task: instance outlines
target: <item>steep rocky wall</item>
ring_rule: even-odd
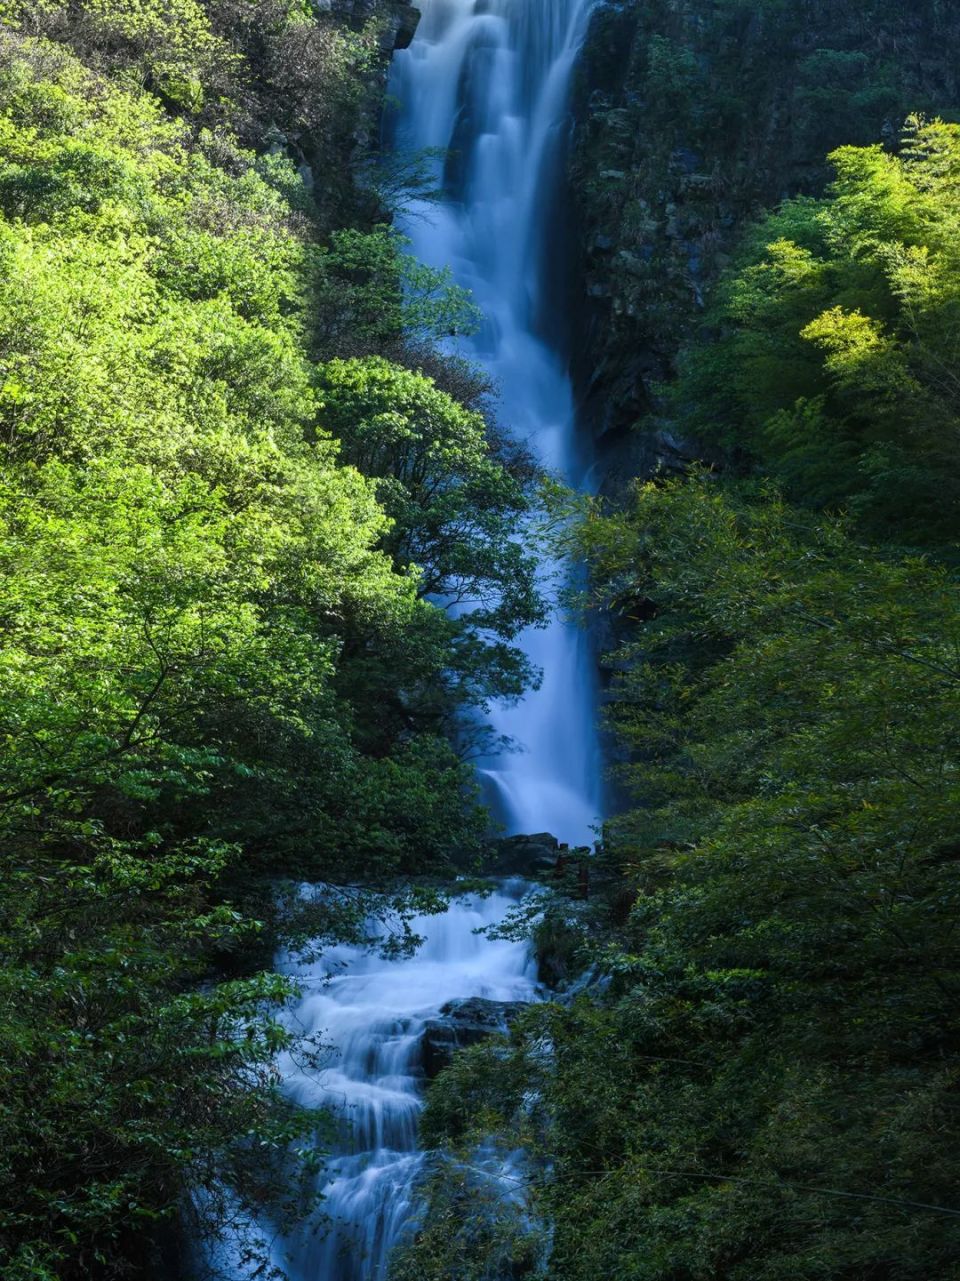
[[[656,383],[669,377],[675,356],[743,223],[790,194],[819,192],[830,178],[825,156],[836,146],[883,141],[893,147],[904,115],[916,111],[953,118],[960,99],[960,8],[942,0],[867,0],[611,0],[598,8],[583,56],[576,98],[571,178],[581,232],[582,272],[578,375],[583,402],[609,467],[644,472],[682,459],[685,447],[666,433],[630,434],[630,427],[656,407]]]

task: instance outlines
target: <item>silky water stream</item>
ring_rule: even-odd
[[[391,92],[399,104],[395,145],[406,154],[433,148],[447,155],[443,205],[413,207],[404,227],[417,258],[435,267],[450,267],[458,283],[470,290],[484,318],[480,332],[460,350],[490,373],[499,393],[498,412],[504,430],[527,445],[539,462],[568,484],[581,489],[588,464],[578,438],[571,382],[563,350],[569,335],[565,305],[569,256],[564,243],[565,167],[571,80],[594,0],[426,0],[420,29],[410,49],[396,57]],[[542,686],[516,706],[494,709],[493,728],[520,749],[481,763],[491,807],[513,832],[558,832],[566,842],[589,844],[600,809],[600,775],[595,724],[595,667],[584,632],[558,614],[550,626],[525,633],[522,646],[543,675]]]
[[[457,281],[471,291],[484,317],[480,332],[460,350],[487,370],[499,389],[498,410],[504,429],[527,444],[542,464],[570,485],[582,486],[586,463],[577,446],[572,388],[564,356],[564,254],[558,218],[564,207],[563,177],[572,74],[594,0],[423,0],[423,20],[411,47],[395,58],[390,92],[398,107],[394,145],[407,153],[429,148],[447,153],[444,203],[411,210],[404,227],[417,257],[434,267],[450,266]],[[422,1089],[421,1048],[425,1025],[448,1001],[478,996],[497,1001],[530,1001],[537,997],[536,973],[526,944],[491,940],[474,931],[501,920],[524,891],[516,882],[487,898],[458,901],[444,914],[414,923],[427,942],[411,957],[390,961],[361,949],[337,948],[300,977],[306,994],[291,1016],[297,1028],[335,1048],[321,1071],[281,1061],[289,1094],[310,1106],[335,1108],[348,1135],[321,1177],[328,1231],[273,1238],[269,1257],[294,1281],[386,1281],[389,1257],[414,1215],[417,1178],[424,1162],[415,1137]],[[516,741],[519,750],[480,763],[489,801],[510,833],[552,831],[571,844],[588,844],[600,807],[593,662],[582,634],[559,615],[551,625],[525,634],[522,646],[543,673],[542,685],[517,706],[494,709],[494,730]],[[238,1281],[248,1276],[235,1257],[226,1270]]]

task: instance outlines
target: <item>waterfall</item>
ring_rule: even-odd
[[[396,57],[390,93],[399,104],[397,145],[412,151],[435,147],[450,153],[444,167],[446,201],[409,212],[404,228],[422,262],[451,269],[459,283],[470,289],[485,318],[480,332],[460,349],[487,370],[499,388],[501,426],[528,445],[542,464],[572,486],[582,485],[587,463],[577,446],[572,388],[563,351],[565,255],[559,230],[570,80],[594,0],[425,0],[422,25],[410,49]],[[415,1190],[423,1159],[417,1148],[416,1123],[421,1104],[421,1047],[425,1024],[450,1000],[478,996],[497,1001],[536,1000],[536,981],[528,946],[479,936],[472,931],[502,919],[523,890],[518,884],[488,898],[455,903],[445,915],[414,923],[427,942],[412,958],[390,961],[356,948],[336,948],[303,975],[306,994],[291,1016],[294,1027],[333,1046],[333,1061],[317,1070],[285,1058],[279,1065],[291,1096],[312,1107],[332,1107],[343,1121],[344,1139],[320,1178],[329,1232],[274,1236],[268,1223],[256,1228],[273,1264],[295,1281],[386,1281],[389,1256],[415,1211]],[[593,662],[580,630],[560,618],[521,637],[524,650],[543,671],[542,686],[516,706],[494,708],[494,728],[523,749],[481,763],[492,803],[511,832],[553,831],[570,844],[589,843],[600,809]],[[237,1281],[251,1277],[239,1250],[220,1253],[218,1266]]]
[[[199,1273],[244,1281],[281,1273],[292,1281],[386,1281],[390,1254],[414,1215],[417,1182],[425,1158],[417,1147],[417,1120],[422,1104],[424,1032],[447,1002],[475,997],[494,1002],[530,1002],[537,998],[536,966],[527,943],[488,938],[477,932],[502,921],[526,890],[523,881],[507,882],[493,895],[457,900],[441,915],[414,919],[411,929],[426,940],[413,956],[392,960],[371,949],[342,945],[305,968],[292,961],[279,965],[296,977],[305,994],[286,1019],[296,1033],[320,1037],[325,1051],[316,1065],[297,1051],[281,1056],[277,1064],[289,1096],[308,1108],[331,1109],[340,1121],[341,1137],[336,1154],[324,1164],[319,1186],[325,1223],[309,1223],[287,1236],[266,1221],[254,1225],[239,1219],[235,1238],[222,1242]],[[246,1249],[253,1242],[260,1256],[251,1262]]]
[[[587,460],[578,444],[571,382],[563,350],[568,332],[564,308],[567,256],[557,227],[565,204],[563,185],[571,75],[586,32],[593,0],[425,0],[422,24],[410,49],[396,56],[390,94],[398,101],[397,146],[408,152],[437,148],[449,153],[444,175],[447,198],[440,206],[415,206],[403,225],[418,258],[431,266],[450,267],[458,283],[470,290],[484,317],[479,334],[459,349],[490,373],[499,392],[498,412],[504,429],[529,446],[537,460],[567,483],[582,488]],[[553,832],[572,844],[588,844],[600,812],[600,772],[595,723],[595,667],[585,635],[559,616],[546,629],[529,629],[520,643],[543,675],[542,686],[517,705],[493,709],[494,730],[512,739],[518,750],[480,763],[491,806],[512,833]]]

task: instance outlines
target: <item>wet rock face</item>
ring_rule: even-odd
[[[494,876],[517,876],[529,879],[536,879],[550,873],[555,869],[561,848],[558,839],[549,833],[509,837],[499,841],[492,847],[489,861],[485,869],[486,874]]]
[[[422,1045],[422,1065],[426,1077],[431,1080],[450,1064],[456,1051],[479,1042],[490,1036],[507,1032],[512,1023],[527,1006],[521,1002],[502,1002],[476,997],[449,1002],[440,1009],[440,1016],[427,1022],[424,1031]]]
[[[422,15],[419,9],[409,4],[400,4],[396,11],[396,25],[393,48],[398,51],[409,47],[418,28]]]

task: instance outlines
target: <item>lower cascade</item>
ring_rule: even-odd
[[[293,1053],[277,1063],[291,1097],[308,1107],[332,1109],[340,1123],[342,1138],[337,1154],[326,1162],[320,1180],[322,1223],[309,1223],[292,1235],[276,1234],[269,1224],[243,1228],[237,1249],[224,1248],[216,1262],[219,1273],[238,1279],[263,1275],[264,1259],[293,1281],[386,1281],[391,1252],[415,1218],[417,1181],[425,1158],[416,1143],[424,1077],[444,1064],[453,1046],[502,1027],[517,1006],[537,999],[536,966],[526,943],[488,938],[480,931],[501,921],[526,891],[524,881],[505,881],[494,894],[457,900],[443,914],[413,920],[412,929],[425,940],[413,956],[390,960],[371,950],[343,945],[330,950],[309,968],[290,967],[305,989],[303,999],[286,1017],[298,1033],[322,1042],[316,1065]],[[259,1256],[248,1268],[243,1264],[244,1248],[252,1239]]]
[[[481,330],[459,350],[489,372],[498,390],[498,412],[504,429],[526,444],[542,465],[568,484],[583,488],[588,462],[577,444],[572,386],[563,354],[563,178],[571,76],[592,9],[592,0],[425,0],[422,24],[410,48],[396,56],[390,94],[399,105],[394,138],[403,151],[437,150],[447,156],[442,177],[447,200],[409,211],[403,228],[422,262],[451,269],[458,283],[470,290],[483,316]],[[273,1238],[260,1226],[272,1263],[295,1281],[387,1281],[391,1253],[416,1216],[416,1185],[425,1159],[416,1144],[424,1078],[437,1051],[429,1036],[451,1003],[472,999],[503,1004],[536,1000],[536,969],[527,944],[490,940],[474,931],[498,922],[523,893],[523,882],[512,882],[490,897],[457,902],[444,915],[415,923],[426,942],[412,958],[390,961],[358,949],[336,948],[305,976],[307,994],[292,1017],[298,1030],[331,1046],[328,1058],[311,1070],[288,1058],[279,1065],[291,1096],[308,1106],[332,1108],[341,1119],[344,1139],[321,1176],[326,1229]],[[600,809],[593,664],[587,643],[576,627],[558,616],[548,627],[526,634],[523,649],[544,674],[540,687],[515,707],[493,708],[493,728],[519,749],[480,762],[490,808],[510,833],[551,830],[573,844],[589,844]],[[499,1004],[483,1006],[482,1017],[495,1027]],[[237,1260],[226,1271],[245,1275]]]
[[[298,1069],[293,1063],[282,1064],[291,1093],[305,1105],[334,1105],[345,1122],[348,1136],[344,1151],[324,1169],[323,1210],[332,1223],[327,1235],[286,1244],[290,1258],[282,1263],[294,1281],[375,1281],[386,1278],[390,1253],[411,1216],[423,1155],[417,1150],[417,1122],[421,1104],[425,1044],[430,1025],[450,1001],[476,996],[497,1003],[532,1001],[536,991],[536,969],[525,943],[493,941],[473,932],[500,921],[524,890],[520,882],[485,899],[471,898],[454,904],[443,916],[416,920],[413,928],[427,939],[414,956],[394,962],[346,946],[326,955],[311,977],[321,983],[293,1014],[299,1027],[332,1043],[330,1066],[319,1075]],[[344,967],[332,980],[324,980],[332,965]]]

